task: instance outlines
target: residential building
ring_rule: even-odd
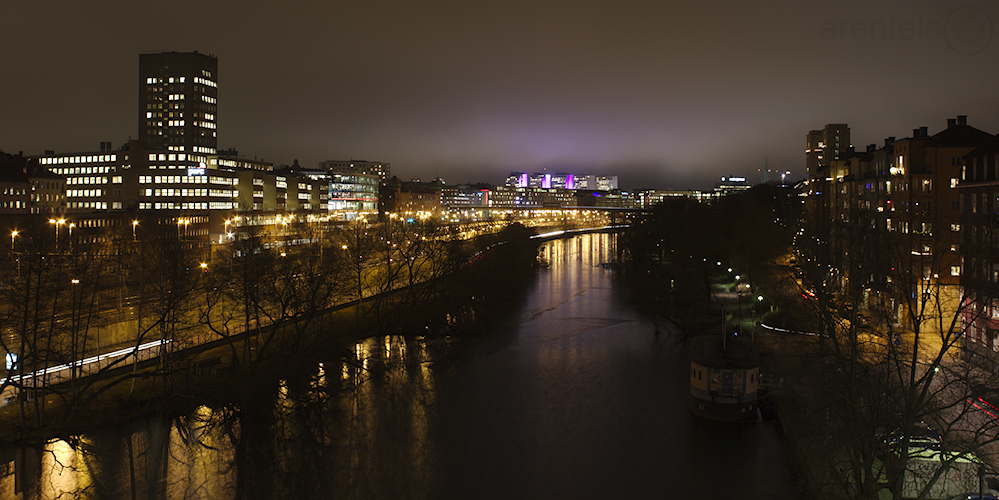
[[[896,322],[909,328],[913,317],[921,317],[922,329],[935,328],[959,311],[960,249],[958,238],[961,227],[958,192],[963,157],[993,136],[968,125],[966,115],[947,120],[947,128],[930,136],[927,126],[916,128],[910,137],[900,139],[888,138],[882,148],[871,145],[862,153],[840,150],[839,158],[824,157],[808,180],[809,214],[814,235],[827,245],[824,259],[832,266],[841,290],[854,290],[863,309],[876,294],[880,304],[887,306]],[[932,298],[935,307],[918,312],[905,310]]]
[[[958,183],[961,238],[959,251],[960,259],[953,271],[961,274],[962,295],[965,301],[962,311],[962,323],[965,333],[962,338],[962,351],[966,359],[972,359],[986,353],[999,351],[999,217],[999,140],[999,136],[995,136],[971,151],[962,158],[961,174]]]
[[[818,169],[824,166],[828,166],[830,162],[841,159],[845,155],[852,151],[852,145],[850,135],[850,129],[847,124],[827,124],[823,129],[809,131],[806,137],[806,180],[819,178]]]
[[[13,214],[29,214],[31,184],[26,172],[28,162],[23,156],[6,154],[0,151],[0,215]]]

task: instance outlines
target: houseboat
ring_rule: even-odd
[[[695,415],[708,419],[720,421],[732,421],[756,415],[756,406],[759,384],[759,354],[752,340],[746,337],[725,334],[721,335],[700,335],[691,339],[689,351],[690,365],[691,410]]]

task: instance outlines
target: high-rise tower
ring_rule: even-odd
[[[816,178],[819,167],[827,166],[832,162],[853,151],[850,135],[850,128],[845,124],[827,124],[823,129],[809,131],[806,137],[806,179]]]
[[[217,57],[196,52],[183,53],[173,52],[140,54],[139,75],[139,139],[143,141],[148,149],[163,149],[197,155],[211,155],[217,152],[217,103]]]

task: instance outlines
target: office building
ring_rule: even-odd
[[[196,156],[195,161],[205,161],[198,156],[214,155],[217,151],[217,103],[218,91],[217,58],[196,52],[183,53],[173,52],[140,54],[139,67],[139,106],[138,110],[139,138],[151,150],[162,150]]]
[[[327,160],[319,164],[320,170],[324,170],[332,174],[353,174],[374,175],[378,177],[380,183],[384,183],[391,177],[391,164],[384,162],[378,162],[359,160]]]

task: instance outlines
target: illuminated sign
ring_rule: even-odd
[[[188,168],[187,171],[187,175],[190,176],[201,176],[205,175],[207,169],[203,168]]]
[[[743,177],[729,177],[729,181],[732,182],[745,182],[747,178]]]

